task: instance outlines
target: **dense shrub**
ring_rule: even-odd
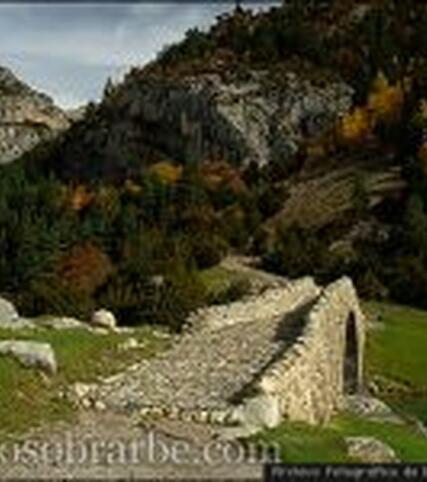
[[[320,273],[324,264],[324,260],[327,254],[328,250],[322,241],[316,234],[308,230],[297,227],[291,227],[282,231],[277,238],[272,246],[262,258],[263,267],[268,270],[293,278]]]
[[[205,269],[213,266],[219,263],[226,253],[228,249],[228,246],[226,241],[218,235],[206,233],[194,233],[191,237],[191,252],[196,264],[199,269]]]
[[[251,285],[249,279],[239,279],[233,281],[224,289],[212,294],[208,299],[208,304],[226,304],[234,302],[239,300],[250,292]]]
[[[392,298],[402,303],[427,308],[427,271],[421,258],[414,256],[406,256],[397,259],[393,266],[390,270],[388,278],[388,284]]]
[[[14,298],[21,313],[33,315],[47,315],[70,316],[79,318],[83,320],[88,320],[96,305],[94,299],[86,292],[79,292],[70,290],[61,280],[54,276],[47,275],[40,278],[32,280],[25,291],[15,293]]]
[[[101,290],[99,292],[97,297],[102,305],[113,311],[117,316],[120,323],[128,325],[153,324],[164,325],[178,332],[182,327],[189,313],[202,305],[205,300],[205,293],[202,285],[196,276],[182,265],[173,267],[167,274],[147,277],[135,272],[133,274],[124,270]]]
[[[104,284],[113,271],[113,267],[110,258],[96,246],[89,242],[75,246],[60,260],[58,270],[58,276],[64,285],[68,287],[70,291],[78,293],[86,293],[89,295],[93,294],[98,288]]]

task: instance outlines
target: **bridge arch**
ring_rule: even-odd
[[[345,328],[345,343],[344,348],[345,350],[343,363],[344,377],[344,390],[345,394],[356,394],[360,389],[360,381],[359,376],[360,370],[359,347],[358,332],[355,313],[351,310],[347,317]]]

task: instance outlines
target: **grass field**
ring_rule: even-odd
[[[83,329],[61,330],[42,329],[13,332],[0,329],[0,339],[27,339],[50,342],[57,356],[58,366],[58,373],[52,376],[48,376],[38,371],[22,367],[15,361],[7,357],[0,357],[0,439],[46,422],[73,417],[72,407],[64,400],[57,396],[60,390],[66,386],[77,381],[86,382],[96,381],[98,377],[113,374],[133,362],[151,355],[164,348],[167,343],[163,337],[156,336],[152,329],[137,329],[132,335],[144,346],[134,350],[120,350],[119,345],[130,335],[111,333],[104,335],[93,333]]]
[[[373,329],[369,331],[366,352],[366,384],[374,381],[379,391],[379,396],[394,408],[403,418],[407,419],[407,424],[401,425],[369,421],[347,414],[338,415],[326,428],[312,427],[303,424],[285,423],[273,430],[266,431],[256,437],[266,442],[273,442],[279,444],[283,461],[288,462],[351,462],[346,453],[345,436],[374,436],[392,447],[402,462],[427,462],[427,439],[415,429],[411,419],[415,417],[427,424],[427,312],[400,306],[381,303],[368,303],[364,308],[368,316],[373,322]]]
[[[393,406],[400,411],[417,417],[427,424],[427,312],[401,306],[386,304],[372,303],[367,306],[367,312],[378,319],[379,327],[371,331],[368,338],[366,366],[367,376],[370,380],[375,380],[380,391],[380,396]]]
[[[297,463],[357,462],[347,456],[346,451],[345,437],[352,436],[373,436],[383,441],[393,448],[401,461],[410,462],[427,462],[427,439],[421,435],[412,427],[408,425],[400,425],[368,421],[348,414],[344,414],[334,418],[328,427],[314,427],[299,423],[284,423],[276,429],[265,431],[256,438],[268,444],[277,444],[281,449],[281,458],[284,462]]]

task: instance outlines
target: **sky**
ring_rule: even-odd
[[[233,3],[182,3],[175,1],[174,3],[92,4],[0,4],[0,65],[8,67],[20,78],[35,88],[49,94],[62,108],[73,108],[92,100],[98,100],[108,77],[118,79],[133,65],[142,65],[153,58],[163,46],[180,40],[188,29],[193,27],[206,28],[214,21],[216,16],[233,8]],[[250,4],[250,8],[268,8],[266,2],[258,4]]]

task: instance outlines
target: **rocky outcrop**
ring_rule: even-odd
[[[285,227],[297,225],[307,228],[317,228],[325,226],[341,218],[347,213],[354,209],[358,200],[356,198],[357,184],[362,179],[367,202],[369,208],[374,208],[387,199],[400,199],[403,195],[407,186],[399,166],[382,167],[375,170],[371,166],[369,169],[361,167],[347,167],[335,169],[318,176],[291,182],[288,188],[288,195],[283,207],[275,216],[266,223],[266,227],[270,229],[278,226]]]
[[[40,368],[54,374],[57,370],[57,363],[54,351],[49,343],[44,343],[31,341],[13,340],[7,340],[5,341],[0,341],[0,355],[6,356],[10,356],[18,360],[22,364],[27,367]]]
[[[70,120],[64,112],[54,104],[51,98],[34,90],[16,78],[10,70],[0,67],[0,164],[8,163],[18,158],[41,142],[50,139],[57,133],[67,129],[70,125]]]
[[[117,98],[118,104],[148,127],[143,134],[146,139],[172,157],[177,154],[184,160],[200,161],[213,156],[222,156],[232,161],[265,163],[272,160],[285,160],[296,151],[303,136],[314,135],[329,125],[336,117],[349,109],[351,104],[352,92],[348,86],[338,82],[320,87],[313,82],[289,72],[281,85],[271,83],[267,72],[252,71],[247,79],[224,80],[218,75],[207,75],[187,78],[178,84],[167,81],[130,81],[125,84]]]
[[[355,414],[356,416],[378,422],[384,422],[400,424],[404,423],[403,419],[389,407],[386,403],[379,399],[366,394],[358,394],[347,396],[344,403],[344,411]]]
[[[94,158],[103,160],[102,170],[108,171],[109,166],[117,171],[127,158],[142,163],[148,145],[151,150],[147,162],[156,162],[154,153],[181,162],[197,163],[212,158],[221,158],[236,164],[242,164],[254,161],[260,165],[273,161],[284,162],[298,150],[299,144],[304,137],[317,134],[328,128],[335,119],[350,108],[352,101],[352,89],[338,80],[320,84],[300,74],[289,72],[279,81],[273,80],[267,71],[249,71],[244,78],[233,75],[204,74],[176,79],[150,76],[137,71],[127,77],[82,124],[77,125],[71,132],[63,146],[62,158],[74,175],[79,170],[74,164],[88,152],[92,152]]]
[[[26,328],[30,328],[34,326],[32,322],[19,316],[19,314],[15,306],[10,302],[4,298],[0,297],[0,328],[4,329],[13,330],[18,330]]]
[[[19,315],[14,305],[10,302],[4,298],[0,298],[0,326],[7,325],[13,323],[17,321],[19,317]]]
[[[105,309],[101,309],[94,312],[91,320],[91,324],[95,326],[112,330],[117,327],[117,322],[115,317],[113,313]]]

